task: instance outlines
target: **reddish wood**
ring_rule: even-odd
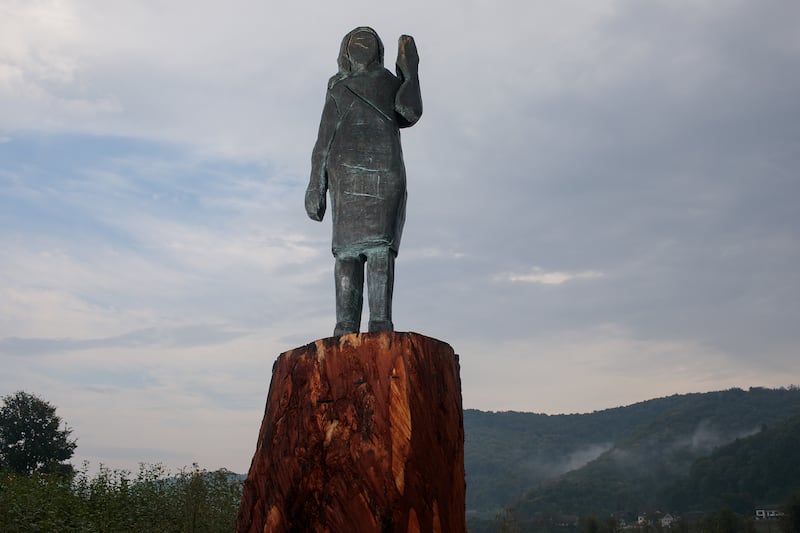
[[[348,335],[323,339],[280,355],[276,362],[256,450],[244,488],[236,532],[292,533],[297,532],[339,533],[465,533],[465,484],[463,460],[463,419],[458,357],[447,343],[413,333],[383,332]]]

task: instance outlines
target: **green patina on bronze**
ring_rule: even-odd
[[[305,207],[310,218],[321,222],[326,210],[326,194],[329,190],[333,224],[332,252],[335,257],[336,323],[334,335],[359,332],[361,319],[365,264],[370,315],[369,331],[393,330],[391,307],[394,276],[394,260],[398,253],[405,218],[406,180],[399,129],[414,125],[423,113],[418,74],[418,55],[413,38],[406,35],[399,37],[396,76],[383,67],[383,45],[376,32],[368,27],[359,27],[348,33],[342,41],[338,61],[339,71],[330,79],[316,143],[313,150],[311,175],[305,198]]]

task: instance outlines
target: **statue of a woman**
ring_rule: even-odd
[[[339,72],[330,79],[316,143],[313,150],[311,176],[305,198],[305,207],[310,218],[321,222],[326,209],[326,191],[329,190],[333,223],[332,253],[335,257],[336,321],[334,335],[359,332],[361,319],[365,263],[370,315],[369,331],[393,330],[391,309],[394,275],[394,261],[398,251],[405,217],[406,181],[399,129],[414,125],[423,113],[418,76],[418,57],[413,37],[402,35],[399,40],[396,76],[383,67],[383,46],[376,32],[368,27],[359,27],[347,34],[342,41],[338,62]]]

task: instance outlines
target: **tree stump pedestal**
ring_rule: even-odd
[[[463,419],[458,357],[447,343],[414,333],[382,332],[347,335],[323,339],[280,355],[275,364],[257,447],[244,487],[236,532],[291,533],[295,532],[336,533],[465,533],[465,482],[463,460]]]

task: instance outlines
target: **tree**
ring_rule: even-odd
[[[783,530],[787,533],[800,533],[800,492],[795,492],[783,506],[783,511],[785,515],[783,518]]]
[[[497,514],[495,518],[495,523],[499,528],[499,533],[518,533],[522,531],[512,510],[506,509]]]
[[[72,466],[63,462],[71,458],[76,447],[75,439],[70,440],[71,429],[65,426],[61,430],[61,418],[55,414],[56,408],[49,403],[32,394],[20,390],[15,394],[3,397],[3,405],[0,409],[0,469],[6,469],[22,475],[28,475],[41,471],[68,473],[73,471]]]

